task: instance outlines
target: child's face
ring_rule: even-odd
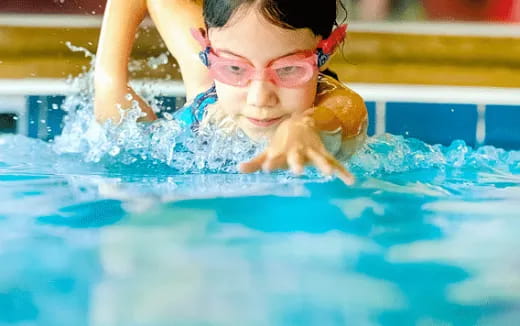
[[[307,83],[295,88],[285,88],[278,86],[267,80],[253,80],[245,87],[230,86],[215,80],[219,106],[218,110],[223,110],[225,115],[230,116],[235,120],[240,128],[251,138],[257,140],[265,136],[270,137],[280,122],[287,118],[294,112],[300,112],[312,107],[316,96],[317,80],[317,72]],[[219,56],[234,59],[244,59],[254,66],[258,71],[264,68],[272,61],[303,50],[314,50],[321,38],[317,37],[308,29],[289,30],[277,26],[269,22],[254,8],[240,9],[224,28],[213,28],[209,30],[209,38],[213,48]]]

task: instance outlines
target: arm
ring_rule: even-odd
[[[156,119],[154,112],[128,85],[128,73],[127,66],[135,36],[138,27],[148,10],[168,48],[179,64],[182,73],[188,99],[193,98],[197,93],[210,87],[211,81],[207,69],[199,62],[198,55],[200,47],[196,41],[191,38],[190,28],[203,26],[201,0],[109,0],[105,12],[96,61],[95,87],[96,91],[95,100],[95,111],[96,117],[100,122],[109,119],[119,121],[120,115],[116,105],[120,104],[123,108],[131,108],[131,101],[126,99],[126,94],[131,94],[133,98],[138,101],[142,109],[148,115],[143,119],[148,121]]]
[[[200,93],[211,87],[212,82],[207,69],[200,61],[198,55],[201,50],[199,43],[191,36],[190,29],[193,28],[204,27],[202,8],[202,0],[146,0],[149,12],[159,32],[166,44],[168,49],[178,62],[186,90],[186,94],[188,101]]]
[[[155,120],[156,116],[149,106],[128,86],[128,72],[127,67],[136,31],[146,13],[146,5],[145,0],[108,0],[103,21],[97,53],[94,82],[95,90],[94,111],[97,120],[101,122],[110,119],[114,122],[119,122],[121,118],[118,107],[131,108],[131,100],[127,100],[127,94],[131,94],[133,99],[138,101],[142,110],[147,114],[144,120]]]

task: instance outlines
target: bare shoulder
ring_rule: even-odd
[[[329,76],[323,75],[319,75],[318,88],[316,99],[316,105],[323,105],[330,108],[335,107],[339,107],[343,108],[348,107],[357,108],[362,110],[366,110],[364,101],[362,97],[343,83]]]
[[[346,138],[355,137],[363,133],[368,121],[368,114],[364,100],[360,95],[342,83],[331,77],[320,75],[318,85],[318,90],[315,105],[328,108],[340,120],[344,129],[344,134]]]

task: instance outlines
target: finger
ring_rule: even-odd
[[[287,159],[288,167],[289,165],[291,171],[296,175],[300,175],[302,174],[304,169],[305,159],[300,150],[294,150],[288,153]]]
[[[355,181],[355,177],[347,170],[343,164],[327,153],[328,154],[320,154],[314,150],[310,150],[310,155],[314,155],[315,157],[314,163],[319,167],[320,167],[316,162],[316,160],[323,160],[327,161],[328,165],[331,169],[330,173],[328,173],[321,168],[319,169],[326,175],[331,175],[333,171],[339,179],[347,185],[353,185]],[[321,165],[325,164],[323,161]]]
[[[261,169],[262,165],[264,162],[267,156],[266,152],[263,152],[263,153],[259,155],[251,160],[247,162],[240,164],[239,168],[240,172],[245,173],[250,173],[255,172]]]
[[[328,176],[332,175],[333,172],[335,167],[331,164],[328,158],[324,155],[310,148],[306,151],[307,156],[312,163],[325,175]]]
[[[269,172],[280,169],[283,169],[287,167],[286,156],[287,155],[281,154],[276,154],[278,155],[271,156],[267,156],[267,158],[262,165],[262,170],[266,172]]]
[[[335,160],[336,162],[335,167],[337,177],[341,180],[347,185],[353,185],[355,182],[355,178],[344,166],[344,165],[339,162]]]

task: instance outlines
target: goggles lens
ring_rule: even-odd
[[[298,55],[280,59],[272,63],[264,69],[258,70],[248,62],[220,57],[214,54],[210,54],[210,60],[209,70],[213,78],[223,83],[235,86],[246,87],[252,79],[265,79],[281,87],[292,88],[300,86],[309,81],[318,70],[315,64],[311,64],[315,60],[314,56],[303,57]]]

